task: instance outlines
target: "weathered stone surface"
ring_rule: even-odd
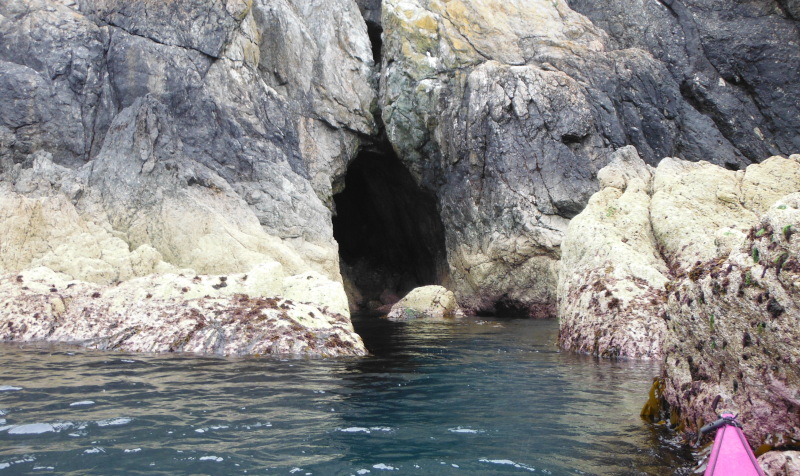
[[[800,475],[800,452],[794,451],[770,451],[759,457],[758,461],[765,474],[772,476],[796,476]]]
[[[560,345],[565,349],[611,357],[661,358],[666,330],[663,312],[659,311],[666,296],[664,286],[669,280],[669,270],[659,254],[650,223],[650,212],[653,170],[640,159],[633,146],[616,151],[610,163],[598,173],[602,190],[593,195],[585,209],[571,221],[562,244],[562,265],[559,282]]]
[[[755,222],[742,243],[730,252],[685,268],[687,273],[674,280],[667,305],[669,336],[665,344],[665,387],[663,397],[670,406],[678,410],[687,428],[694,430],[715,417],[711,402],[719,397],[720,405],[735,410],[744,424],[745,435],[754,447],[764,444],[779,446],[800,439],[800,419],[795,410],[800,402],[800,363],[795,344],[800,337],[796,320],[800,313],[800,239],[794,231],[800,226],[800,193],[793,193],[780,199]]]
[[[610,38],[609,49],[642,48],[668,66],[669,73],[681,87],[682,96],[700,112],[712,120],[715,126],[738,151],[752,161],[759,161],[770,155],[792,153],[800,149],[800,138],[795,119],[800,111],[800,85],[792,79],[800,75],[800,29],[798,25],[798,2],[780,0],[729,2],[723,0],[619,1],[568,0],[570,7],[588,17],[593,23],[607,32]],[[714,149],[707,149],[707,155],[715,154]],[[729,161],[720,153],[720,161]]]
[[[748,163],[713,124],[682,97],[680,88],[663,63],[642,49],[613,50],[605,33],[562,2],[538,1],[491,2],[487,1],[386,0],[383,9],[384,48],[381,72],[380,101],[387,134],[398,154],[420,183],[437,193],[447,236],[448,260],[456,294],[462,304],[471,309],[515,308],[531,316],[553,315],[559,247],[567,222],[583,208],[597,187],[596,174],[616,148],[634,144],[647,163],[654,164],[664,156],[680,156],[694,161],[706,157],[708,149],[718,151],[715,161],[729,160],[738,165]]]
[[[457,302],[454,293],[441,286],[432,285],[415,288],[392,306],[387,319],[394,320],[406,320],[420,318],[430,318],[437,319],[458,317],[462,312]]]
[[[716,418],[715,409],[726,408],[739,415],[750,443],[755,447],[765,444],[778,447],[800,439],[800,421],[797,416],[800,369],[795,343],[799,337],[796,319],[800,314],[800,234],[800,155],[773,158],[735,173],[714,165],[667,158],[655,170],[650,193],[641,183],[647,172],[642,162],[620,160],[620,155],[599,175],[606,186],[572,222],[562,246],[564,266],[561,278],[562,346],[602,354],[613,354],[598,336],[614,335],[617,342],[626,342],[626,348],[651,349],[664,357],[662,397],[689,433]],[[624,308],[625,298],[620,298],[621,313],[609,313],[609,303],[621,288],[635,295],[649,290],[656,299],[638,301],[638,315]],[[643,334],[635,330],[647,325],[650,318],[652,332]]]
[[[44,265],[77,281],[106,285],[153,274],[187,271],[203,274],[245,273],[265,263],[279,262],[287,274],[340,283],[337,247],[331,225],[332,195],[363,138],[374,133],[375,91],[369,38],[358,8],[352,1],[302,2],[275,0],[240,1],[236,0],[151,2],[26,0],[0,3],[0,219],[6,236],[0,249],[0,273],[14,273]],[[297,301],[306,293],[325,295],[326,305],[347,317],[346,298],[342,287],[295,285],[283,288]]]
[[[0,277],[0,340],[71,343],[94,349],[133,352],[185,352],[225,355],[286,355],[331,357],[365,355],[366,351],[360,337],[355,333],[347,316],[316,303],[303,303],[279,297],[292,278],[281,279],[281,266],[275,263],[270,266],[262,266],[252,273],[224,276],[169,274],[132,279],[115,286],[105,286],[72,280],[47,268],[35,268],[16,275]],[[322,278],[313,278],[320,286],[334,285]]]

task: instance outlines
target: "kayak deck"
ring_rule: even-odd
[[[747,441],[742,432],[738,427],[731,425],[725,425],[717,430],[715,440],[704,476],[764,476],[762,471]]]

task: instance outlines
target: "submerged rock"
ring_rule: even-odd
[[[736,173],[708,163],[692,163],[672,158],[664,159],[652,173],[632,150],[622,150],[600,176],[605,188],[593,196],[587,209],[573,220],[563,243],[564,265],[560,278],[561,344],[568,348],[604,355],[625,355],[633,357],[664,356],[662,399],[674,412],[673,422],[692,432],[716,418],[715,407],[726,408],[739,415],[750,444],[778,447],[800,440],[800,419],[796,410],[800,405],[800,357],[794,344],[800,337],[796,320],[800,313],[800,229],[800,155],[772,158]]]
[[[342,285],[318,276],[282,277],[280,264],[255,268],[251,273],[222,276],[173,274],[156,275],[133,279],[111,286],[72,280],[47,268],[39,268],[0,278],[0,340],[19,342],[63,342],[100,350],[117,350],[129,352],[185,352],[222,355],[284,355],[325,357],[366,355],[362,339],[354,332],[344,301],[336,307],[328,307],[329,297],[320,292],[318,302],[303,302],[279,296],[293,295],[294,281],[300,280],[318,290]]]
[[[421,287],[414,289],[392,306],[388,316],[389,320],[406,320],[420,318],[449,318],[461,316],[462,312],[457,302],[454,293],[441,286],[430,285]]]

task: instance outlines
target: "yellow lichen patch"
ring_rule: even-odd
[[[434,32],[438,30],[438,23],[435,18],[431,15],[425,15],[413,20],[412,24],[416,27],[420,29],[429,31]]]

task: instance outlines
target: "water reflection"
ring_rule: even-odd
[[[400,474],[525,474],[533,470],[547,474],[671,474],[689,466],[688,457],[665,448],[663,436],[637,418],[656,368],[648,363],[598,361],[592,357],[558,353],[554,345],[558,325],[552,321],[463,319],[457,321],[396,323],[365,318],[355,323],[373,354],[366,358],[324,361],[245,359],[239,360],[177,356],[100,353],[68,348],[0,345],[0,365],[4,368],[0,389],[0,470],[15,474],[50,469],[56,473],[99,474],[306,474],[354,474],[361,469],[376,473],[393,468]]]

